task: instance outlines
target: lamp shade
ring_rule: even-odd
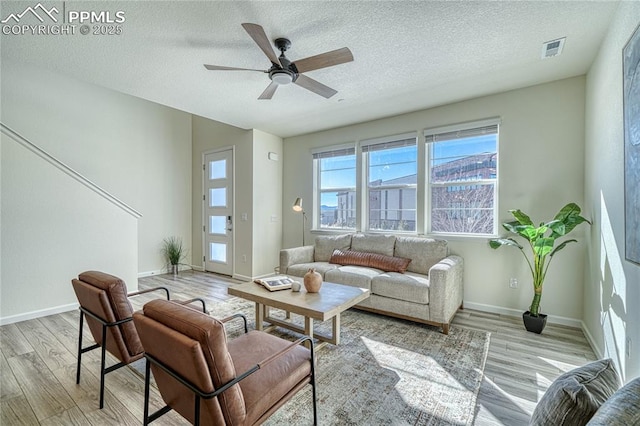
[[[292,207],[294,211],[299,212],[303,211],[302,202],[302,198],[298,197],[295,201]]]

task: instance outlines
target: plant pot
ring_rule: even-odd
[[[171,273],[172,273],[174,277],[178,275],[179,267],[179,265],[177,264],[172,264],[171,267]]]
[[[546,325],[547,318],[547,314],[538,314],[538,316],[532,316],[528,310],[522,314],[524,324],[527,331],[536,333],[540,335]]]

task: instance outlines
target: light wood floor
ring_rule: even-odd
[[[0,425],[141,425],[143,412],[143,380],[128,368],[123,368],[106,375],[105,407],[102,411],[98,409],[99,369],[100,355],[98,350],[83,355],[83,367],[80,385],[75,385],[75,378],[78,324],[78,311],[68,312],[0,327]],[[548,325],[542,335],[524,332],[521,319],[469,310],[459,311],[454,321],[454,326],[491,332],[491,342],[483,381],[479,395],[475,425],[526,425],[536,403],[552,381],[562,373],[596,358],[581,330],[562,326]],[[140,289],[162,285],[171,288],[172,298],[181,299],[203,297],[214,311],[216,302],[229,298],[226,290],[231,280],[211,274],[183,271],[176,280],[168,274],[140,279]],[[165,425],[185,425],[185,421],[175,413],[171,412],[152,424]],[[137,309],[154,296],[144,295],[130,299]],[[159,407],[163,404],[157,392],[152,391],[152,407]],[[85,345],[91,344],[90,333],[85,329]]]

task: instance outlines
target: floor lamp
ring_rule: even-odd
[[[305,243],[305,230],[306,214],[302,206],[302,198],[298,197],[295,201],[292,207],[294,211],[298,212],[302,212],[303,217],[302,226],[302,244],[304,247]]]

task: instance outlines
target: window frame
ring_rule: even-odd
[[[334,145],[311,150],[312,155],[313,171],[313,185],[314,199],[312,223],[312,231],[329,232],[340,232],[349,231],[356,232],[358,228],[358,216],[357,199],[358,175],[356,143],[348,143],[346,144]],[[322,194],[325,192],[333,193],[354,191],[354,208],[355,223],[354,227],[322,227]],[[349,156],[353,154],[355,161],[354,168],[355,172],[354,187],[341,187],[322,190],[322,169],[320,165],[323,158]],[[344,154],[340,156],[341,151]]]
[[[441,237],[485,238],[498,236],[499,222],[499,145],[501,120],[497,118],[489,119],[427,129],[423,131],[425,146],[425,191],[426,195],[425,204],[425,234],[430,236]],[[487,179],[463,180],[458,180],[443,182],[432,182],[431,158],[432,154],[432,143],[438,143],[435,137],[446,134],[459,133],[458,138],[449,140],[458,140],[467,137],[478,136],[482,135],[481,129],[486,129],[495,127],[495,132],[488,132],[484,134],[495,134],[495,177]],[[433,231],[432,203],[433,188],[447,188],[471,186],[481,186],[483,185],[493,185],[493,224],[491,233],[448,232]]]
[[[359,143],[361,155],[362,173],[363,178],[362,183],[362,210],[359,214],[362,219],[361,232],[374,233],[417,234],[418,224],[418,199],[419,177],[418,173],[420,160],[418,144],[417,132],[412,132],[364,140]],[[398,184],[382,185],[374,189],[381,191],[399,189],[415,189],[415,219],[414,230],[405,231],[393,229],[371,229],[370,224],[371,209],[370,202],[370,168],[369,153],[383,151],[387,149],[393,149],[408,146],[415,146],[416,180],[416,184]],[[410,139],[414,141],[409,143]]]

